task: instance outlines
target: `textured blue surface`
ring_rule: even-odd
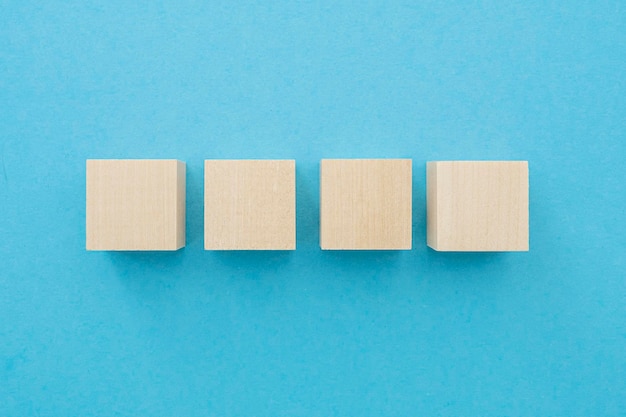
[[[626,188],[626,8],[622,1],[561,1],[357,2],[200,2],[45,2],[0,0],[0,416],[145,416],[396,416],[419,415],[484,416],[614,416],[626,414]],[[451,254],[431,252],[425,245],[425,161],[442,159],[528,159],[531,173],[531,253]],[[176,253],[89,253],[85,251],[85,158],[178,158],[188,162],[188,247]],[[414,162],[414,250],[406,252],[323,252],[318,249],[318,166],[321,157],[412,157]],[[204,253],[202,239],[202,167],[204,158],[293,158],[297,159],[297,252]]]

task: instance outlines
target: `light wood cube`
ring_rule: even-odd
[[[295,160],[205,160],[205,250],[294,250],[296,246],[295,191]]]
[[[185,245],[185,224],[186,166],[184,162],[173,160],[86,160],[86,250],[137,251],[176,250]]]
[[[427,167],[427,242],[430,247],[439,251],[529,251],[529,184],[528,161],[448,161],[446,162],[428,162]]]
[[[386,250],[411,249],[412,241],[412,161],[408,159],[323,159],[320,168],[320,245],[322,249],[335,250]]]

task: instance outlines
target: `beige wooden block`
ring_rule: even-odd
[[[205,250],[294,250],[296,246],[295,189],[295,160],[205,160]]]
[[[173,160],[86,160],[86,250],[134,251],[163,250],[177,250],[185,245],[185,224],[186,166],[184,162]]]
[[[427,167],[427,242],[430,247],[439,251],[529,251],[529,186],[528,161],[447,161],[445,162],[428,162]]]
[[[412,241],[412,161],[408,159],[323,159],[320,168],[320,245],[322,249],[333,250],[386,250],[411,249]]]

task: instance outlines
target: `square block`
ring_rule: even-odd
[[[529,251],[529,188],[528,161],[447,161],[445,162],[428,162],[427,167],[427,242],[430,247],[439,251]]]
[[[337,250],[388,250],[411,249],[412,241],[412,161],[408,159],[323,159],[320,168],[320,245],[322,249]]]
[[[295,160],[205,160],[205,250],[294,250],[296,246],[295,193]]]
[[[184,162],[173,160],[86,160],[86,250],[133,251],[164,250],[177,250],[185,245],[185,224],[186,166]]]

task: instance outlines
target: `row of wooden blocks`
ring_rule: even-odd
[[[528,163],[524,161],[448,161],[427,163],[427,245],[438,251],[529,251],[529,196]],[[176,250],[185,246],[186,164],[176,160],[86,160],[86,250]],[[329,250],[407,250],[412,248],[412,161],[408,159],[323,159],[320,165],[320,247]],[[294,160],[206,160],[204,183],[204,233],[206,250],[294,250],[296,246],[296,188]]]

